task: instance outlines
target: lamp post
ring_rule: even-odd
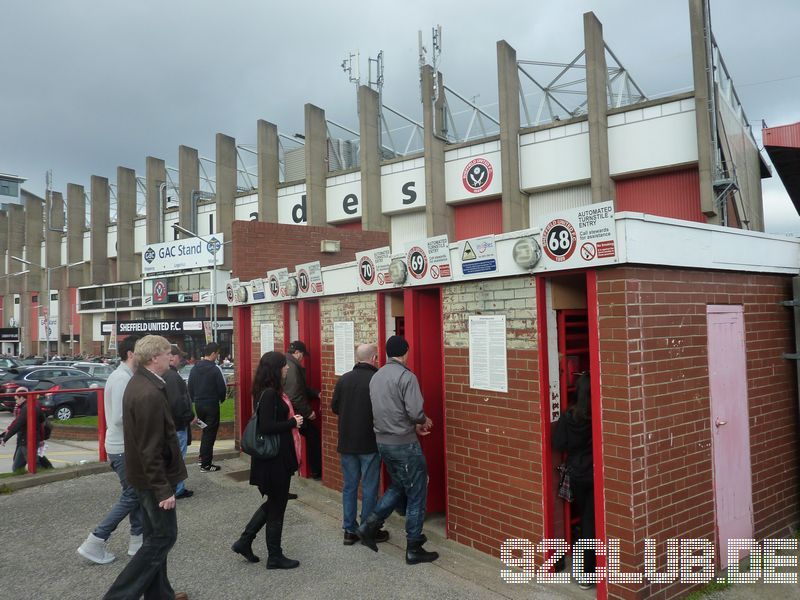
[[[218,247],[207,239],[175,223],[171,226],[176,231],[190,237],[195,237],[207,244],[207,246],[213,257],[213,261],[211,287],[212,302],[210,312],[212,332],[212,342],[217,342],[217,302],[216,289]]]
[[[50,288],[51,276],[51,271],[64,267],[69,268],[83,264],[83,261],[79,261],[65,265],[61,265],[53,267],[45,267],[15,256],[9,255],[10,258],[28,266],[46,270],[47,311],[45,327],[46,337],[46,351],[49,359],[50,347],[50,326],[51,306],[51,292]],[[17,275],[31,271],[29,270],[11,275]]]

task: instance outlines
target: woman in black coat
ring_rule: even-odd
[[[576,383],[576,402],[560,415],[553,437],[553,444],[556,449],[567,453],[566,463],[570,478],[570,484],[573,494],[574,513],[580,517],[580,535],[577,539],[593,539],[595,531],[592,440],[591,401],[590,379],[588,373],[581,374]],[[596,559],[594,550],[585,551],[584,573],[594,573]],[[579,586],[584,589],[591,587],[586,580],[579,579]]]
[[[253,382],[254,409],[258,411],[259,431],[264,434],[278,434],[280,439],[278,456],[270,459],[251,457],[250,484],[256,486],[267,499],[256,511],[237,542],[233,543],[232,550],[242,555],[250,562],[258,562],[259,558],[253,554],[251,545],[259,531],[266,523],[266,543],[268,552],[267,569],[291,569],[299,566],[299,562],[285,557],[282,552],[281,541],[284,515],[288,499],[291,476],[298,468],[299,427],[304,423],[302,415],[294,415],[289,401],[283,392],[283,384],[288,368],[285,356],[277,352],[268,352],[261,357]]]

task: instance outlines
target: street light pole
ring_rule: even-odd
[[[218,325],[217,318],[217,297],[216,292],[217,264],[218,250],[215,245],[210,243],[210,241],[199,235],[183,227],[175,222],[171,227],[178,232],[191,237],[195,237],[207,244],[213,257],[211,288],[211,292],[212,300],[210,308],[210,312],[212,333],[212,341],[217,343],[217,329]]]

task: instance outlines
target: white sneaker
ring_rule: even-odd
[[[107,542],[104,540],[90,533],[86,540],[77,550],[80,555],[89,560],[98,564],[107,564],[115,560],[115,556],[107,550]]]
[[[127,552],[129,556],[134,556],[139,549],[143,543],[143,534],[135,535],[131,534],[129,542],[128,552]]]

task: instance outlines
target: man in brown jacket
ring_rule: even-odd
[[[184,592],[175,593],[168,580],[166,565],[168,552],[177,540],[177,528],[175,486],[188,476],[181,454],[171,411],[166,395],[165,383],[162,377],[169,367],[170,343],[162,336],[148,335],[137,342],[134,351],[139,367],[125,389],[123,400],[123,427],[125,450],[125,464],[127,480],[135,490],[142,508],[144,524],[144,544],[117,578],[105,596],[105,600],[120,599],[137,599],[144,595],[145,600],[174,598],[180,600],[189,598]]]

